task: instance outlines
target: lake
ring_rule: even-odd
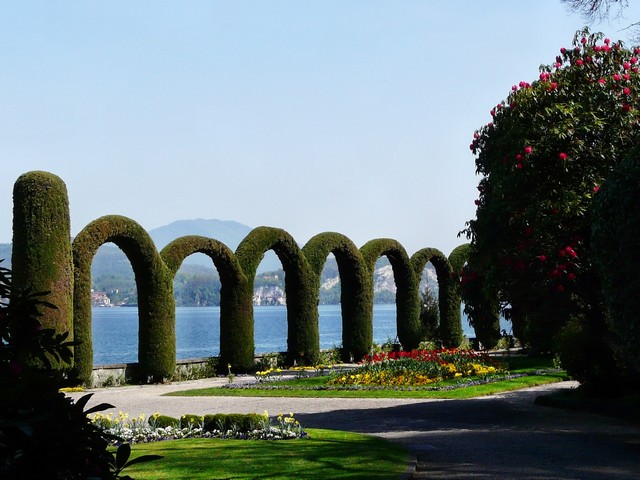
[[[101,365],[137,362],[138,334],[138,315],[137,308],[125,307],[115,308],[93,308],[92,313],[92,331],[94,355],[94,365]],[[220,307],[176,307],[176,356],[178,360],[183,360],[215,356],[219,355],[219,329]],[[286,351],[287,339],[286,306],[255,306],[254,310],[255,332],[255,350],[256,354]],[[321,305],[319,311],[320,349],[326,349],[341,345],[342,341],[341,305]],[[383,343],[390,339],[396,339],[396,304],[375,304],[374,309],[374,343]],[[473,337],[473,330],[463,316],[463,330],[465,335]]]

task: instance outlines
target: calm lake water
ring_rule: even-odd
[[[118,308],[96,308],[92,309],[94,365],[137,362],[137,351],[138,315],[137,308],[122,307]],[[178,360],[210,357],[219,355],[219,325],[220,311],[219,307],[177,307],[176,312],[176,347]],[[264,353],[286,351],[287,328],[286,321],[286,306],[258,306],[254,308],[255,330],[255,353]],[[341,345],[342,339],[341,313],[340,305],[324,305],[319,307],[320,346],[323,350]],[[374,342],[383,343],[390,339],[396,339],[396,304],[376,304],[374,308]],[[472,328],[463,319],[463,329],[466,336],[474,336]]]

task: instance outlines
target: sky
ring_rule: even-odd
[[[574,33],[588,22],[578,14],[568,12],[560,0],[334,1],[56,1],[1,1],[0,6],[0,243],[12,242],[12,184],[24,172],[42,169],[62,177],[69,194],[72,236],[102,214],[127,215],[148,230],[179,220],[196,218],[234,220],[252,227],[267,225],[286,229],[302,247],[312,236],[327,231],[341,232],[359,246],[377,237],[395,238],[411,253],[428,246],[448,253],[467,239],[458,235],[475,213],[478,178],[469,146],[474,131],[490,120],[490,111],[520,80],[535,81],[540,64],[552,63],[561,46],[570,46]],[[627,39],[626,26],[640,18],[640,6],[633,5],[619,18],[590,26],[614,39]]]

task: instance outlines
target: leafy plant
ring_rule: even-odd
[[[87,419],[87,414],[111,408],[107,403],[84,410],[91,395],[85,395],[75,403],[58,390],[66,383],[65,374],[55,366],[72,360],[71,347],[76,343],[68,341],[67,333],[57,333],[52,329],[42,328],[40,308],[56,308],[40,299],[41,295],[14,289],[11,283],[11,271],[0,267],[0,294],[4,300],[0,304],[0,435],[0,477],[4,479],[37,479],[48,478],[65,479],[88,478],[107,479],[120,478],[120,472],[128,463],[122,460],[129,455],[123,450],[118,461],[107,449],[109,439]]]

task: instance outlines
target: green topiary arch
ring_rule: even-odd
[[[160,257],[153,242],[146,231],[136,222],[126,217],[114,215],[108,215],[93,221],[84,228],[73,241],[74,283],[74,334],[76,339],[83,342],[75,348],[75,372],[79,379],[86,383],[90,381],[93,362],[93,353],[91,331],[91,265],[98,248],[105,243],[113,242],[124,252],[130,261],[134,272],[138,291],[139,337],[139,367],[138,374],[143,380],[162,381],[174,375],[176,360],[175,325],[175,306],[171,273]]]
[[[194,253],[202,253],[210,257],[219,273],[221,283],[220,298],[220,353],[221,365],[232,364],[237,368],[241,364],[243,368],[250,367],[253,363],[254,345],[253,339],[247,335],[246,325],[234,323],[234,313],[240,311],[243,306],[239,293],[243,284],[247,281],[238,261],[232,250],[220,241],[200,236],[186,236],[177,239],[168,244],[159,254],[167,265],[173,278],[177,272],[184,259]],[[249,359],[251,363],[247,366]],[[245,359],[241,363],[240,359]]]
[[[341,354],[343,361],[359,360],[370,351],[373,341],[373,323],[372,298],[373,292],[372,279],[362,254],[352,241],[344,235],[333,232],[325,232],[312,237],[305,245],[302,250],[310,266],[312,274],[309,279],[314,283],[310,287],[319,292],[322,271],[329,253],[333,253],[337,262],[341,284],[342,334],[342,345]]]
[[[470,244],[467,243],[456,247],[450,254],[448,258],[454,275],[452,275],[450,288],[446,292],[449,297],[448,304],[449,309],[446,314],[448,321],[447,325],[441,329],[441,336],[445,346],[452,347],[458,346],[462,342],[463,336],[461,317],[461,294],[459,285],[457,281],[457,276],[462,270],[469,258],[470,250]]]
[[[246,277],[239,300],[243,302],[242,309],[239,309],[238,317],[234,318],[234,324],[245,325],[253,343],[253,285],[257,268],[267,250],[273,250],[282,263],[285,274],[285,292],[287,300],[288,339],[287,340],[289,360],[309,364],[315,363],[319,357],[318,305],[320,293],[313,286],[313,273],[301,250],[291,235],[281,229],[263,226],[253,229],[243,240],[236,249],[236,257]]]
[[[375,268],[376,261],[382,256],[386,256],[389,260],[393,269],[396,288],[397,332],[399,341],[405,350],[411,350],[417,348],[420,342],[421,329],[420,324],[420,302],[418,288],[418,282],[410,259],[400,243],[392,239],[373,239],[360,248],[371,279]]]
[[[443,340],[443,344],[449,346],[456,335],[451,333],[461,330],[461,326],[456,328],[456,322],[461,323],[460,314],[455,315],[456,305],[451,306],[450,303],[456,300],[455,293],[457,287],[452,275],[453,271],[450,263],[446,256],[439,250],[434,248],[424,248],[413,254],[411,258],[411,262],[419,282],[423,271],[427,263],[431,262],[435,269],[438,283],[438,299],[440,315],[440,336]],[[456,308],[459,310],[459,301]],[[456,346],[460,344],[459,340],[455,345]]]

